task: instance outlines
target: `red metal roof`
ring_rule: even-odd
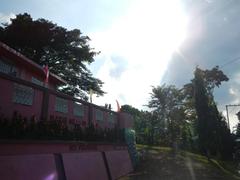
[[[20,53],[1,42],[0,43],[0,49],[4,55],[7,55],[8,57],[12,57],[11,60],[13,60],[26,66],[32,69],[42,75],[46,75],[45,74],[43,70],[43,67],[34,62]],[[58,76],[50,72],[49,75],[49,79],[57,83],[58,84],[66,84],[66,81],[61,78]]]

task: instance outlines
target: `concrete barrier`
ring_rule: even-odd
[[[107,172],[106,170],[101,152],[86,152],[82,153],[70,153],[62,154],[66,178],[68,180],[107,180],[108,178]]]
[[[0,156],[0,179],[3,180],[58,180],[58,177],[55,164],[54,155],[48,154],[44,154],[46,155],[20,155],[4,156]]]
[[[115,179],[124,175],[125,175],[133,170],[131,162],[126,145],[104,144],[72,142],[41,142],[15,142],[3,143],[0,143],[0,180],[106,180]]]
[[[120,150],[118,151],[107,151],[105,152],[111,176],[112,179],[116,179],[129,173],[133,170],[131,162],[128,151],[126,150]]]

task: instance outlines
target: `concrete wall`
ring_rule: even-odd
[[[132,171],[133,171],[132,164],[130,158],[130,157],[127,150],[119,150],[117,151],[106,151],[106,157],[109,167],[111,174],[112,179],[116,179],[122,176],[127,174]]]
[[[75,116],[73,112],[74,105],[74,101],[70,100],[68,100],[68,111],[67,113],[57,112],[55,110],[56,95],[54,94],[50,94],[49,97],[48,115],[48,119],[51,120],[52,118],[57,119],[67,119],[67,123],[70,124],[77,124],[81,125],[82,128],[86,127],[87,124],[89,119],[89,107],[85,105],[83,105],[84,107],[84,116],[80,117],[79,116]],[[59,95],[58,97],[60,97]]]
[[[103,129],[108,128],[114,128],[117,124],[118,118],[117,120],[117,116],[114,112],[115,117],[116,115],[114,122],[110,122],[109,119],[110,114],[109,113],[111,112],[107,111],[104,111],[101,109],[97,107],[93,107],[92,114],[92,121],[95,125],[95,126],[99,127]],[[103,120],[97,120],[97,116],[96,112],[97,110],[102,112],[103,114]]]
[[[14,83],[8,80],[1,78],[1,75],[0,77],[0,88],[2,93],[0,93],[0,114],[3,114],[5,117],[10,118],[12,117],[14,111],[17,111],[22,113],[20,114],[24,117],[30,118],[31,117],[34,115],[39,118],[41,114],[43,92],[37,89],[34,89],[34,92],[33,105],[30,106],[26,105],[18,104],[13,102],[13,95],[14,87]]]
[[[58,180],[58,176],[55,163],[54,156],[50,154],[42,154],[40,155],[22,155],[4,156],[0,156],[0,179],[3,180]]]
[[[76,99],[70,96],[51,90],[45,88],[34,84],[30,82],[26,81],[20,79],[15,77],[11,77],[5,74],[0,73],[0,86],[1,92],[5,92],[0,94],[0,115],[7,118],[7,119],[11,119],[14,111],[16,111],[22,115],[22,117],[29,119],[33,116],[35,116],[37,120],[63,120],[67,122],[67,124],[74,126],[76,124],[80,124],[83,128],[87,126],[91,121],[94,124],[96,128],[114,128],[118,123],[118,117],[116,112],[111,111],[90,103]],[[26,86],[32,88],[34,92],[33,95],[33,100],[32,105],[25,105],[13,102],[14,87],[14,83]],[[68,112],[66,113],[57,112],[55,109],[56,97],[59,97],[67,100],[68,104]],[[81,103],[84,108],[84,116],[81,117],[74,115],[74,103],[76,102]],[[103,113],[103,121],[96,120],[96,111],[97,109]],[[115,118],[114,122],[109,121],[110,114],[113,114]]]
[[[108,178],[107,172],[101,152],[86,152],[84,153],[67,153],[62,155],[63,157],[63,161],[66,177],[66,179],[71,180],[81,180],[79,179],[88,180],[107,180]]]
[[[48,142],[42,143],[26,143],[0,143],[0,179],[3,180],[45,180],[101,180],[116,179],[129,173],[133,170],[126,145],[102,144],[95,144],[63,143],[52,143]],[[71,148],[76,147],[78,148]]]

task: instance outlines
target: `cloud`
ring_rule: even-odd
[[[239,72],[235,72],[237,73],[234,73],[231,80],[230,87],[228,89],[229,97],[230,95],[227,105],[240,105],[240,80],[239,82],[240,77],[240,73]],[[240,111],[240,106],[232,106],[234,107],[229,107],[229,116],[231,127],[237,126],[235,125],[240,121],[237,118],[236,113]]]
[[[104,101],[111,103],[118,99],[120,104],[129,104],[141,109],[147,104],[150,91],[151,93],[151,86],[156,86],[160,84],[162,76],[166,70],[169,60],[173,51],[181,42],[185,35],[186,19],[178,4],[178,0],[173,1],[143,0],[133,2],[128,12],[114,22],[110,28],[105,31],[92,33],[90,36],[92,40],[92,46],[101,51],[101,56],[96,58],[96,62],[92,65],[100,64],[99,69],[94,71],[94,75],[105,82],[103,89],[108,93],[102,98],[96,98],[94,103],[104,104]],[[100,62],[103,56],[105,58],[104,62]]]
[[[219,65],[223,72],[228,76],[230,80],[214,90],[215,99],[217,102],[219,110],[226,114],[225,106],[229,104],[236,104],[240,103],[240,72],[239,74],[240,61],[236,61],[232,63],[227,63],[240,56],[240,43],[239,39],[240,27],[240,23],[237,19],[240,12],[240,1],[236,1],[212,0],[211,2],[207,1],[191,1],[183,0],[185,6],[185,10],[190,18],[188,26],[188,35],[178,52],[172,58],[162,81],[163,83],[176,84],[180,87],[191,79],[192,79],[194,69],[197,65],[201,68],[206,69],[210,69],[217,65]],[[229,114],[231,126],[234,126],[238,121],[235,113],[240,110],[239,106],[234,108],[230,108]]]
[[[98,57],[93,65],[94,69],[94,75],[104,81],[104,90],[108,93],[103,97],[94,99],[96,104],[112,103],[114,108],[115,99],[119,100],[120,104],[129,104],[139,108],[144,109],[144,104],[147,104],[152,85],[154,86],[165,83],[170,84],[174,84],[180,87],[186,83],[190,82],[193,77],[193,72],[196,66],[205,69],[211,69],[218,64],[231,81],[223,83],[221,87],[215,89],[214,93],[219,109],[226,115],[225,105],[240,103],[240,85],[239,81],[240,77],[239,71],[240,61],[237,61],[232,64],[224,65],[231,60],[240,56],[240,46],[239,35],[240,23],[237,19],[240,12],[240,1],[231,1],[227,2],[222,0],[200,1],[194,1],[182,0],[185,13],[181,14],[174,4],[171,3],[161,6],[154,0],[148,2],[141,0],[131,6],[128,12],[119,19],[107,30],[90,34],[93,47],[100,50],[103,53]],[[229,111],[230,122],[231,126],[235,125],[237,121],[235,114],[240,109],[236,108]],[[181,45],[172,55],[172,53],[181,43]],[[179,18],[170,14],[178,14]],[[176,38],[177,33],[183,34]],[[186,33],[184,36],[184,28],[186,28]],[[187,13],[188,18],[184,18]],[[175,30],[179,30],[176,34]]]
[[[111,70],[110,68],[109,75],[112,77],[118,79],[120,79],[121,76],[127,68],[127,61],[123,58],[116,56],[112,56],[114,57],[111,57],[112,62],[114,65],[114,66]]]
[[[10,23],[11,21],[10,20],[11,18],[15,18],[16,16],[16,15],[12,13],[6,14],[0,13],[0,23]]]
[[[94,67],[94,75],[105,82],[103,88],[107,93],[103,98],[95,98],[94,103],[100,104],[111,103],[115,104],[115,99],[118,99],[120,104],[129,104],[141,109],[147,104],[151,87],[159,85],[162,77],[166,69],[173,50],[177,47],[184,37],[186,22],[185,17],[181,10],[177,0],[169,2],[165,1],[152,0],[150,1],[143,0],[134,2],[130,8],[129,6],[129,11],[113,23],[111,27],[105,31],[99,32],[95,32],[89,35],[92,40],[92,46],[101,51],[101,55],[97,57],[95,62],[93,63],[93,67],[99,66],[98,70]],[[101,60],[105,57],[104,61]]]

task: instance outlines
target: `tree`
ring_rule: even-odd
[[[166,140],[167,144],[171,145],[175,144],[179,144],[182,139],[183,131],[184,127],[186,130],[188,125],[186,117],[185,106],[184,101],[185,97],[181,90],[177,89],[175,86],[171,85],[169,86],[163,85],[161,86],[153,87],[151,95],[151,99],[149,102],[148,107],[152,109],[154,114],[156,114],[156,118],[157,118],[159,122],[158,124],[158,128],[162,133],[160,138],[166,138]],[[185,134],[185,138],[190,137]],[[189,130],[184,132],[189,133]]]
[[[121,112],[125,112],[131,114],[134,120],[134,129],[136,133],[136,139],[137,143],[145,144],[149,144],[150,131],[149,130],[149,113],[145,111],[141,111],[136,108],[135,108],[130,105],[125,105],[121,106]]]
[[[203,70],[199,68],[196,68],[196,71],[197,69],[199,76],[200,74],[203,81],[203,84],[206,89],[207,92],[210,97],[212,97],[214,88],[217,87],[218,87],[223,83],[221,82],[228,81],[229,79],[221,70],[220,71],[218,65],[210,70]],[[189,83],[184,85],[183,89],[188,99],[189,99],[193,98],[194,94],[194,84],[192,79],[192,82]]]
[[[220,85],[222,81],[226,81],[229,79],[223,73],[223,72],[217,69],[209,70],[204,71],[196,67],[194,74],[194,79],[192,80],[193,86],[193,99],[195,104],[195,108],[197,117],[197,130],[199,138],[199,146],[202,153],[215,155],[220,154],[223,158],[226,154],[226,152],[230,152],[232,145],[227,142],[231,142],[231,137],[230,130],[227,128],[225,120],[218,110],[216,104],[214,100],[213,91],[214,87]],[[225,148],[226,144],[230,145],[229,149]]]
[[[55,73],[67,82],[66,86],[60,88],[60,90],[71,95],[79,96],[86,99],[86,92],[91,89],[99,95],[103,95],[104,93],[101,89],[103,82],[100,80],[93,77],[86,64],[94,62],[94,58],[99,52],[94,51],[89,45],[90,38],[88,36],[84,36],[79,29],[70,30],[70,31],[47,20],[41,19],[33,20],[29,14],[26,13],[17,15],[16,18],[12,19],[10,24],[4,24],[0,29],[0,40],[23,54],[35,62],[40,65],[48,65],[51,72]]]

